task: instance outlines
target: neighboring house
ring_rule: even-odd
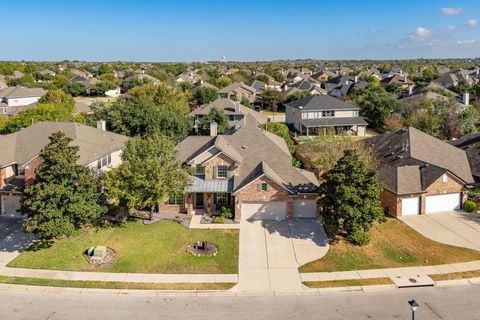
[[[195,97],[196,93],[197,93],[198,89],[203,88],[209,88],[218,91],[218,88],[215,86],[205,81],[201,80],[199,81],[191,87],[191,92],[193,97]]]
[[[122,85],[122,89],[127,91],[130,87],[130,82],[135,80],[149,82],[154,85],[158,85],[162,82],[161,81],[154,77],[144,73],[137,73],[123,80]]]
[[[208,104],[199,107],[190,113],[189,115],[193,117],[195,124],[196,124],[200,121],[202,117],[207,116],[212,109],[216,109],[223,112],[228,119],[230,127],[240,127],[245,125],[247,115],[251,116],[260,124],[266,123],[268,120],[268,118],[256,111],[243,105],[241,105],[239,101],[233,101],[229,99],[225,98],[218,98],[218,99]]]
[[[236,220],[258,219],[265,220],[283,220],[289,218],[314,218],[318,216],[317,203],[317,194],[318,180],[313,173],[291,166],[292,159],[285,142],[282,138],[258,128],[258,123],[253,117],[249,115],[244,126],[230,135],[215,135],[216,130],[212,128],[212,136],[190,136],[177,145],[179,160],[191,168],[192,172],[191,184],[187,188],[185,194],[177,197],[171,198],[160,206],[160,213],[212,213],[217,212],[224,206],[232,208]]]
[[[433,100],[439,100],[448,101],[451,99],[455,99],[460,107],[464,107],[469,105],[469,93],[461,95],[449,90],[434,82],[432,82],[425,87],[417,88],[413,91],[411,95],[398,100],[404,107],[407,106],[415,105],[426,99]]]
[[[458,84],[459,80],[455,74],[453,73],[449,73],[441,75],[438,79],[437,79],[434,81],[444,88],[450,88],[454,87]]]
[[[322,71],[318,71],[312,74],[310,77],[311,78],[317,81],[323,82],[327,81],[331,78],[336,77],[336,73],[329,70],[320,70]]]
[[[343,76],[338,76],[330,79],[326,82],[323,85],[325,89],[329,92],[334,89],[342,86],[358,82],[358,76],[357,76],[341,75]]]
[[[191,72],[186,72],[182,73],[175,78],[175,82],[179,83],[183,83],[186,82],[192,84],[200,80],[201,78],[193,71],[189,71]]]
[[[341,134],[357,136],[365,136],[367,123],[363,118],[359,117],[359,108],[333,97],[326,95],[314,95],[285,104],[286,110],[286,123],[294,127],[302,135],[310,136],[311,135],[326,135],[328,129],[333,130],[335,134]]]
[[[359,78],[355,78],[356,82],[351,82],[347,84],[344,84],[333,89],[329,92],[327,93],[330,95],[338,98],[345,101],[348,97],[354,88],[361,89],[365,88],[368,86],[368,82],[367,82],[363,80],[358,81],[358,79]]]
[[[265,90],[267,89],[267,84],[264,82],[258,80],[254,80],[250,86],[252,87],[256,90],[256,94],[260,94],[261,93]]]
[[[456,210],[460,210],[467,196],[467,187],[474,183],[466,152],[460,149],[412,127],[409,127],[390,132],[365,140],[365,144],[372,152],[377,161],[378,178],[383,183],[384,189],[380,198],[383,206],[391,216],[400,216],[426,214]]]
[[[371,69],[361,71],[358,73],[358,77],[362,79],[365,79],[373,77],[379,80],[383,79],[379,70],[375,68],[369,68]]]
[[[41,88],[10,87],[8,87],[0,90],[0,108],[1,114],[8,115],[13,115],[22,111],[30,108],[35,107],[39,100],[47,91]]]
[[[13,72],[12,78],[14,79],[18,79],[23,77],[24,75],[24,73],[20,71],[17,70]]]
[[[472,174],[476,184],[478,185],[480,182],[480,133],[476,133],[467,135],[458,139],[453,140],[449,141],[449,143],[465,151],[467,155],[469,162]]]
[[[219,90],[218,93],[221,98],[228,98],[240,101],[243,99],[247,99],[249,102],[254,103],[256,96],[256,89],[241,82],[235,82],[228,86]]]
[[[121,161],[121,154],[128,137],[110,132],[105,131],[105,123],[101,120],[95,128],[76,123],[62,122],[40,122],[14,133],[0,136],[0,145],[2,149],[0,156],[0,213],[15,214],[21,208],[24,188],[33,182],[35,178],[35,169],[41,163],[40,152],[49,142],[49,137],[55,132],[63,131],[67,137],[73,139],[72,144],[79,147],[80,158],[77,163],[91,169],[92,173],[96,176],[119,165]]]
[[[396,74],[392,76],[381,80],[380,83],[382,86],[395,85],[399,86],[402,90],[403,91],[408,91],[408,95],[412,94],[414,86],[415,86],[415,82],[409,79],[408,78],[406,74]]]
[[[4,89],[4,88],[8,87],[7,82],[5,78],[5,76],[1,75],[0,76],[0,89]]]
[[[40,75],[41,74],[45,76],[49,76],[53,77],[57,74],[53,71],[48,69],[43,69],[45,70],[40,71]]]
[[[92,74],[86,71],[85,71],[78,69],[74,69],[70,70],[70,72],[74,77],[77,76],[81,78],[87,79],[92,77]]]

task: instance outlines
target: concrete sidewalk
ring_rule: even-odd
[[[202,215],[200,214],[194,214],[191,219],[190,222],[189,228],[194,229],[240,229],[240,225],[239,223],[233,224],[202,224],[201,221]]]
[[[419,275],[423,275],[442,274],[458,272],[473,271],[480,270],[480,260],[475,261],[460,263],[429,266],[379,269],[361,270],[334,272],[300,273],[302,281],[322,281],[341,280],[360,279],[383,278],[387,277],[393,280],[399,277],[411,277]]]

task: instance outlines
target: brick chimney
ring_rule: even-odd
[[[469,106],[469,94],[470,93],[466,92],[463,94],[463,98],[462,100],[464,101],[462,101],[464,105]]]
[[[235,113],[239,113],[240,111],[240,103],[239,101],[235,101],[234,104],[234,109]]]

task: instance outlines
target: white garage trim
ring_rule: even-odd
[[[315,200],[309,200],[304,199],[300,200],[294,200],[293,203],[293,216],[296,218],[316,218],[317,216],[317,201]]]
[[[21,209],[22,202],[22,198],[21,196],[9,195],[0,195],[1,199],[0,198],[1,206],[1,213],[3,214],[16,215],[20,215],[22,214],[18,211]]]
[[[282,201],[269,201],[267,202],[245,202],[241,204],[241,220],[286,220],[286,215],[287,207],[286,202]]]
[[[401,201],[401,208],[402,208],[401,212],[402,216],[413,215],[418,215],[420,211],[420,198],[418,197],[414,197],[410,198],[402,198]]]
[[[451,194],[436,195],[430,196],[426,196],[426,203],[425,210],[426,214],[432,213],[453,211],[461,209],[461,193],[453,193]]]

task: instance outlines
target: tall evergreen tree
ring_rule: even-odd
[[[85,167],[77,164],[79,147],[68,145],[72,140],[62,132],[55,132],[50,138],[50,143],[41,151],[40,156],[43,161],[35,171],[36,177],[32,185],[28,186],[25,191],[26,198],[22,207],[22,212],[27,215],[27,220],[24,225],[24,230],[39,235],[43,238],[59,237],[72,235],[77,229],[98,219],[102,213],[106,212],[106,208],[100,204],[100,196],[96,188],[96,183],[89,170]]]
[[[331,230],[337,232],[344,233],[346,237],[356,244],[366,244],[369,238],[368,234],[372,224],[383,216],[383,210],[379,198],[382,186],[376,177],[375,171],[369,168],[368,159],[357,150],[347,150],[344,155],[330,171],[326,175],[326,182],[320,186],[320,205],[323,214],[325,225]]]

